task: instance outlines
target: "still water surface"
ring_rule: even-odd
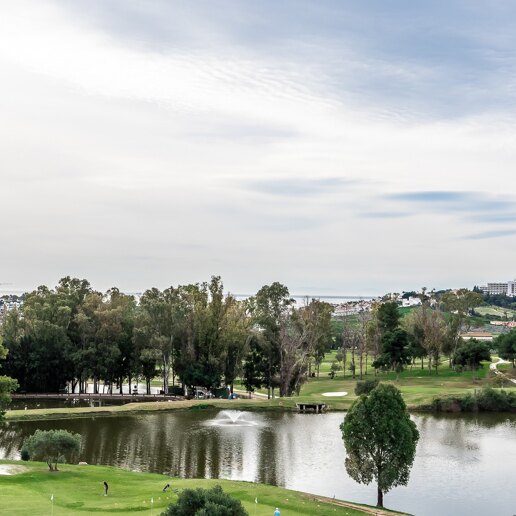
[[[0,429],[0,458],[18,458],[22,440],[37,429],[63,428],[83,435],[83,450],[81,458],[91,464],[109,464],[137,470],[165,473],[187,477],[225,478],[269,483],[307,492],[372,504],[376,503],[376,487],[357,484],[347,476],[344,465],[345,453],[339,428],[345,414],[308,415],[288,413],[255,413],[232,411],[189,411],[126,417],[11,423]],[[516,415],[486,415],[476,416],[413,416],[421,435],[408,487],[398,487],[386,495],[385,502],[389,507],[419,515],[516,515]]]

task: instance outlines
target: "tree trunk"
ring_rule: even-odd
[[[169,376],[169,358],[165,352],[163,354],[163,390],[165,394],[168,392]]]
[[[379,486],[377,489],[377,507],[383,507],[383,493]]]

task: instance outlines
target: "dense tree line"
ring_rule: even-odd
[[[131,385],[136,378],[144,378],[149,392],[151,380],[160,374],[165,392],[172,386],[214,388],[227,385],[232,391],[235,379],[241,375],[248,390],[267,386],[271,395],[277,387],[282,397],[298,391],[313,363],[320,361],[331,342],[331,306],[315,299],[297,308],[286,286],[276,283],[264,286],[254,297],[241,301],[224,293],[221,277],[214,277],[208,282],[171,287],[162,291],[155,288],[145,291],[139,300],[114,288],[102,293],[95,291],[87,280],[64,277],[53,290],[44,285],[26,295],[22,307],[7,312],[1,330],[8,353],[3,359],[4,372],[17,380],[21,390],[29,392],[56,392],[68,385],[78,392],[84,392],[88,381],[93,383],[94,392],[98,392],[102,383],[111,391],[121,390],[124,383]]]

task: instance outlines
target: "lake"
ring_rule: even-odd
[[[23,439],[38,429],[61,428],[80,433],[83,437],[83,451],[80,459],[92,464],[114,465],[134,470],[149,471],[189,477],[223,478],[268,483],[292,489],[374,505],[376,501],[376,487],[359,485],[349,478],[344,467],[345,452],[339,428],[345,413],[331,413],[316,415],[291,413],[190,410],[146,415],[109,418],[90,418],[70,420],[8,423],[0,430],[0,457],[17,459]],[[384,501],[388,507],[418,515],[516,515],[516,494],[514,490],[514,475],[516,460],[516,415],[482,414],[478,415],[444,416],[422,415],[413,416],[421,435],[408,487],[397,487],[385,495]]]

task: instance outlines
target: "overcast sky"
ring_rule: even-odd
[[[18,0],[2,4],[0,20],[0,279],[0,290],[25,290],[43,283],[53,287],[62,275],[85,277],[100,291],[116,285],[127,292],[205,280],[214,274],[222,275],[227,291],[247,294],[272,281],[282,281],[296,294],[375,294],[428,287],[460,287],[516,277],[516,3],[508,0],[417,1],[193,0]]]

